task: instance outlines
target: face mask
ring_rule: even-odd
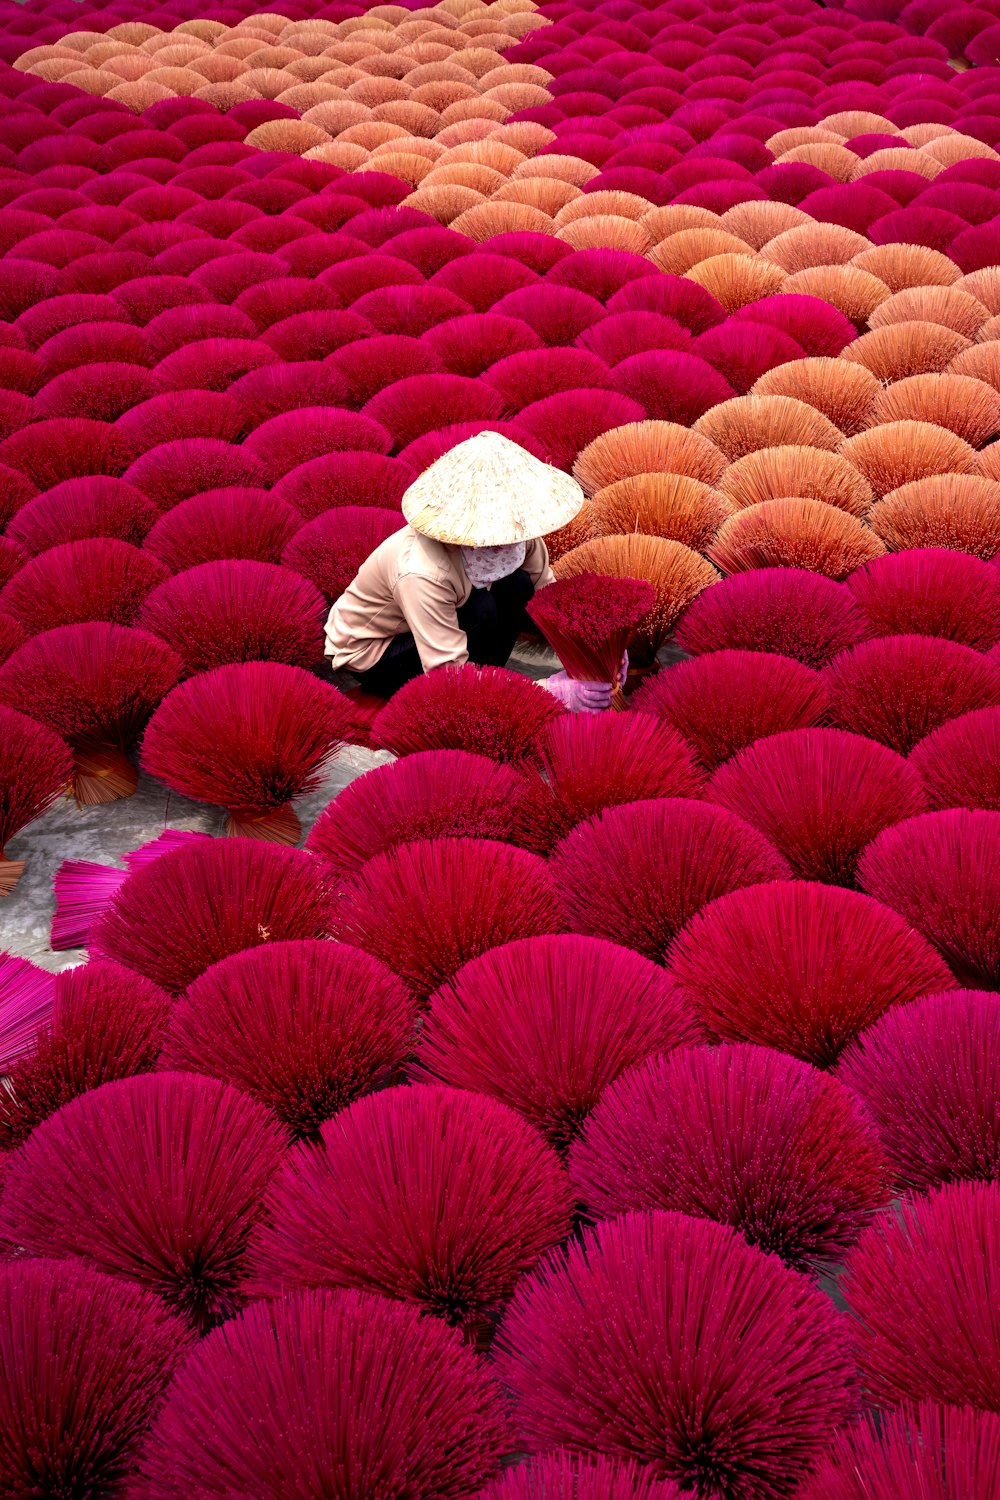
[[[510,575],[522,566],[526,555],[526,542],[487,547],[461,547],[463,563],[467,576],[474,587],[484,587]]]

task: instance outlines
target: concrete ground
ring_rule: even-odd
[[[63,860],[87,860],[124,868],[122,855],[157,836],[167,828],[221,835],[225,818],[224,810],[182,798],[151,777],[141,775],[137,792],[129,799],[80,811],[70,799],[59,803],[7,844],[7,858],[26,860],[26,868],[12,895],[0,901],[0,949],[26,958],[54,972],[83,961],[87,954],[81,949],[53,952],[49,945],[51,920],[54,912],[53,878]],[[294,804],[306,835],[320,813],[342,788],[360,774],[392,758],[387,752],[374,752],[347,746],[329,765],[320,790]],[[509,666],[533,677],[545,676],[559,667],[554,655],[538,648],[519,647]]]

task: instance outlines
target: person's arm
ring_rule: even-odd
[[[468,659],[467,637],[458,624],[454,589],[448,582],[416,574],[405,574],[398,579],[394,591],[397,602],[413,637],[424,671],[428,672],[442,665],[464,665]]]
[[[540,537],[528,543],[523,566],[537,590],[555,581],[550,565],[546,544]]]

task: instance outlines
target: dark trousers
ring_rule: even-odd
[[[527,572],[521,569],[495,583],[489,588],[473,588],[469,598],[456,612],[459,626],[467,635],[469,661],[478,665],[505,666],[520,632],[534,628],[525,607],[533,596],[534,586]],[[377,664],[359,676],[361,690],[379,697],[389,698],[404,684],[421,673],[423,669],[412,633],[406,632],[395,637]]]

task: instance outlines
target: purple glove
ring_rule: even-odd
[[[623,689],[627,681],[629,666],[629,659],[627,651],[625,651],[619,668],[618,679],[618,684]]]
[[[611,703],[611,685],[606,683],[572,679],[564,672],[559,672],[538,683],[548,691],[570,712],[600,712],[609,708]]]

